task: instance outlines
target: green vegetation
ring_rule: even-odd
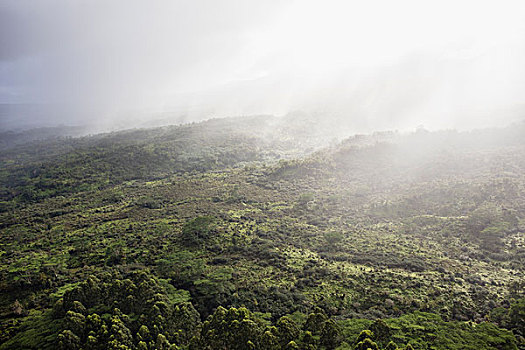
[[[452,132],[380,133],[368,136],[354,136],[326,149],[305,132],[294,136],[293,127],[274,130],[261,118],[214,120],[196,124],[18,144],[0,153],[0,349],[307,349],[524,349],[525,339],[525,126],[520,124],[506,129],[462,133]]]

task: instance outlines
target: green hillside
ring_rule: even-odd
[[[297,133],[298,120],[283,122],[266,117],[214,119],[203,123],[152,129],[140,129],[76,138],[56,138],[20,144],[2,150],[0,163],[0,349],[396,349],[525,349],[525,124],[517,124],[506,128],[465,132],[429,132],[422,130],[409,134],[389,132],[352,136],[338,143],[327,143],[319,131],[305,127]]]

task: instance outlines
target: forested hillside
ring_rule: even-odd
[[[525,349],[525,123],[504,128],[466,132],[421,130],[408,134],[389,132],[352,136],[336,143],[298,119],[278,121],[268,117],[214,119],[201,123],[152,129],[140,129],[76,138],[57,138],[25,142],[11,141],[0,156],[0,349],[476,349]]]

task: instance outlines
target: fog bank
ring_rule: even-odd
[[[78,1],[50,0],[38,2],[21,0],[0,3],[0,95],[2,128],[59,125],[96,125],[100,128],[119,128],[187,122],[215,117],[263,114],[283,116],[300,110],[313,118],[338,125],[343,124],[356,132],[411,128],[422,124],[428,129],[449,128],[465,129],[505,124],[525,118],[525,3],[518,1],[479,2],[473,1],[444,1],[431,3],[416,1],[221,1]]]

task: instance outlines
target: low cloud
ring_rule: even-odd
[[[525,5],[517,0],[483,4],[473,1],[447,1],[431,4],[414,1],[372,1],[364,3],[341,1],[110,1],[22,1],[0,4],[0,103],[40,105],[47,113],[31,114],[34,123],[93,124],[115,124],[134,117],[143,124],[165,114],[173,121],[187,121],[219,116],[262,114],[282,115],[300,110],[321,118],[343,121],[358,131],[415,127],[420,124],[433,128],[465,128],[500,124],[523,118],[525,85]]]

